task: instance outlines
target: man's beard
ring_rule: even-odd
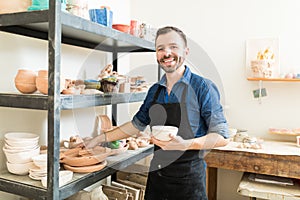
[[[182,64],[181,62],[183,58],[181,57],[175,57],[176,64],[174,65],[176,66],[168,67],[164,65],[159,64],[164,61],[162,60],[166,58],[161,59],[160,63],[159,61],[158,63],[159,67],[163,69],[165,72],[166,73],[172,73],[176,71]]]

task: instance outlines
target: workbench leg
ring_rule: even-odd
[[[207,167],[207,174],[206,180],[207,192],[208,200],[217,200],[217,168],[215,168]]]

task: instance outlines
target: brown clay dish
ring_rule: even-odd
[[[101,170],[107,165],[107,161],[105,160],[103,161],[102,162],[95,165],[88,166],[84,166],[78,167],[70,166],[66,164],[63,165],[66,170],[68,170],[78,173],[88,173],[97,171]]]
[[[68,165],[77,167],[94,165],[98,163],[102,162],[109,156],[119,154],[126,151],[128,149],[128,145],[124,147],[119,149],[111,149],[102,147],[98,147],[90,150],[88,150],[81,148],[76,148],[68,150],[60,154],[60,162]]]

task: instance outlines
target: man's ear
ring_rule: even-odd
[[[189,48],[187,46],[185,49],[185,55],[187,56],[189,53]]]

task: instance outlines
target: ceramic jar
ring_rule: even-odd
[[[14,80],[16,88],[22,93],[27,94],[33,93],[37,90],[35,82],[36,82],[36,78],[37,76],[35,72],[31,70],[21,69],[19,70],[18,71],[16,77],[15,75],[15,80]]]
[[[38,75],[36,79],[36,84],[37,90],[43,94],[48,94],[48,71],[46,70],[39,70],[38,73]]]

